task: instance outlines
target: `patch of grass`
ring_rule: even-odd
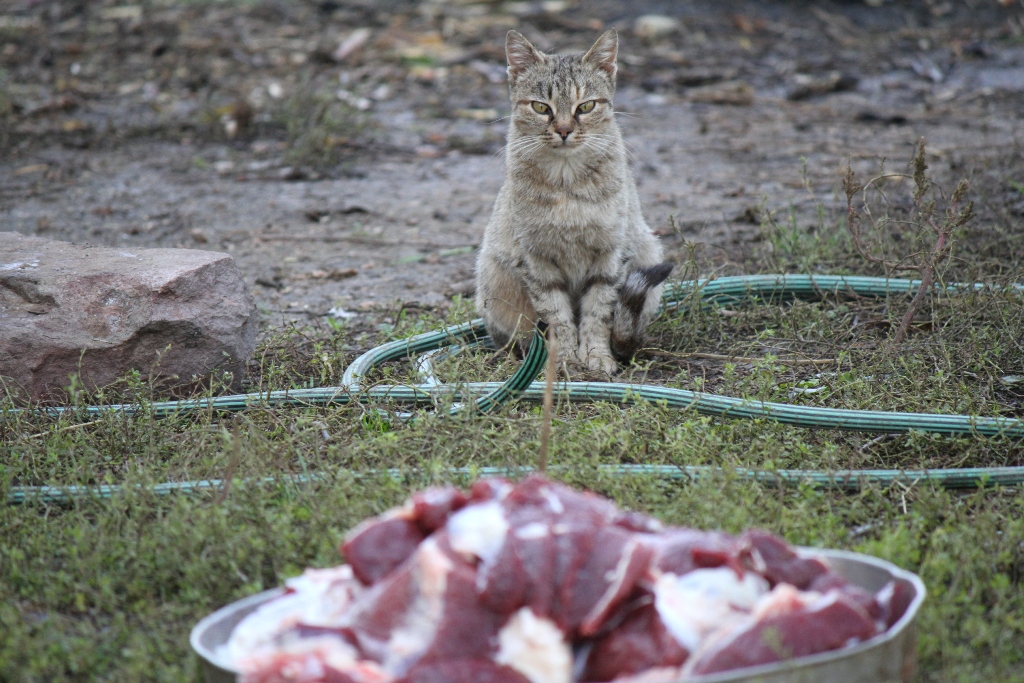
[[[118,396],[143,408],[136,415],[70,413],[59,417],[7,410],[0,412],[0,499],[15,485],[125,484],[112,498],[85,497],[65,506],[35,504],[0,507],[0,681],[196,681],[186,634],[198,619],[227,602],[278,584],[304,567],[337,564],[337,542],[355,522],[401,502],[411,490],[446,481],[467,482],[453,467],[530,467],[538,456],[540,407],[516,402],[491,416],[443,418],[424,410],[412,424],[380,417],[399,406],[291,407],[254,406],[236,415],[207,411],[156,419],[146,407],[163,396],[159,387],[134,374],[103,393],[72,392],[77,407]],[[949,492],[925,485],[866,488],[855,494],[753,483],[730,474],[729,467],[835,469],[1024,465],[1024,446],[1010,440],[911,434],[880,436],[800,429],[762,421],[719,421],[658,405],[560,404],[556,406],[551,458],[555,476],[672,523],[737,532],[752,525],[768,528],[796,543],[869,552],[920,573],[931,592],[920,619],[921,682],[1020,680],[1024,655],[1024,493],[1020,489]],[[705,310],[692,297],[654,324],[649,352],[626,371],[622,379],[820,406],[1024,416],[1024,385],[1006,378],[1024,375],[1024,303],[1019,295],[993,288],[961,296],[935,296],[904,342],[888,343],[907,301],[831,298],[818,302],[759,302]],[[345,366],[365,348],[472,318],[472,302],[457,300],[446,315],[401,306],[364,322],[279,329],[256,353],[248,380],[253,391],[336,385]],[[799,231],[774,254],[797,263],[845,264],[857,270],[836,218],[824,212],[820,238]],[[487,351],[467,351],[437,361],[436,375],[445,382],[504,380],[516,361]],[[725,472],[695,481],[609,476],[600,464],[723,465]],[[996,253],[1004,232],[991,209],[976,231],[964,236],[959,253]],[[151,483],[223,479],[222,487],[191,496],[153,494]],[[413,363],[404,359],[375,370],[371,382],[419,382]],[[1008,282],[1019,269],[1021,247],[1011,245],[1005,264],[981,274],[994,282]],[[683,269],[690,277],[699,266],[696,257]],[[970,275],[956,259],[949,270]]]
[[[369,114],[339,100],[335,88],[323,77],[307,73],[298,84],[290,87],[290,94],[280,100],[269,100],[257,109],[244,98],[225,99],[219,96],[198,114],[198,131],[208,139],[233,144],[249,141],[259,137],[283,140],[286,144],[282,161],[296,170],[296,178],[305,174],[334,175],[340,166],[373,141],[374,123]]]
[[[274,115],[274,121],[284,128],[289,147],[285,155],[285,162],[319,171],[330,170],[342,162],[350,153],[352,148],[364,144],[371,129],[369,117],[353,107],[338,100],[333,91],[319,89],[311,83],[299,87],[297,92],[286,99]]]
[[[14,118],[14,102],[8,91],[7,82],[7,72],[0,67],[0,148],[5,148],[10,141],[10,128]]]

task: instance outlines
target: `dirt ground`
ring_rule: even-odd
[[[818,206],[835,207],[837,178],[848,157],[859,172],[906,165],[920,136],[927,139],[932,175],[941,181],[970,176],[975,196],[1002,197],[1003,219],[1020,226],[1024,215],[1024,178],[1006,175],[1024,155],[1024,1],[830,2],[681,1],[425,2],[354,0],[145,0],[140,4],[86,1],[3,0],[0,17],[0,230],[110,246],[199,248],[230,252],[237,260],[270,329],[286,321],[356,314],[400,302],[444,309],[455,295],[471,294],[475,253],[502,177],[502,144],[508,107],[503,48],[506,30],[514,27],[547,51],[583,50],[608,26],[620,30],[619,110],[648,220],[680,259],[684,240],[703,243],[731,273],[749,269],[764,209],[795,214],[798,227],[811,225]]]

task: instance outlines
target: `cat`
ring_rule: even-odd
[[[658,309],[662,283],[672,270],[672,264],[663,262],[662,246],[642,217],[639,198],[613,108],[618,40],[614,28],[603,34],[584,55],[550,55],[541,53],[517,31],[507,33],[506,48],[512,115],[507,137],[505,178],[486,229],[477,262],[476,306],[496,347],[524,341],[539,319],[547,322],[554,332],[561,363],[611,375],[617,370],[616,357],[628,362],[646,340],[646,329]]]

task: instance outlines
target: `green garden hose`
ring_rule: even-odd
[[[383,363],[447,347],[476,346],[487,339],[481,319],[382,345],[360,356],[345,370],[340,386],[256,393],[150,404],[145,410],[158,417],[204,410],[238,411],[257,406],[324,406],[387,401],[399,404],[430,404],[445,399],[469,403],[452,409],[453,413],[469,409],[479,414],[491,412],[517,396],[528,401],[540,402],[544,384],[535,381],[544,367],[547,355],[542,328],[537,331],[522,364],[506,383],[483,383],[362,386],[368,371]],[[558,398],[574,402],[610,401],[625,404],[652,402],[716,417],[764,419],[800,427],[897,434],[913,430],[948,435],[1000,436],[1012,439],[1024,439],[1024,420],[1013,418],[835,409],[746,399],[643,384],[596,382],[563,382],[555,385]],[[663,310],[686,311],[678,302],[697,291],[702,305],[719,305],[747,300],[778,301],[796,298],[817,299],[828,294],[873,297],[914,292],[920,281],[869,277],[792,275],[752,275],[677,283],[665,288]],[[1015,485],[1024,483],[1024,466],[910,471],[894,470],[853,470],[834,472],[802,470],[761,471],[743,468],[732,470],[738,477],[767,482],[803,482],[819,487],[855,489],[870,481],[881,484],[931,482],[950,488],[971,488],[981,485]],[[39,500],[56,502],[80,496],[109,496],[118,486],[72,486],[68,487],[12,487],[7,494],[8,504]],[[720,471],[713,467],[695,467],[608,465],[602,469],[619,474],[643,474],[690,479]],[[221,485],[217,480],[160,483],[151,489],[157,493],[206,491]],[[117,411],[134,415],[141,407],[124,404],[73,408],[46,408],[47,413]],[[950,284],[945,289],[951,293],[985,289],[983,284]],[[1024,285],[1012,285],[1011,290],[1024,293]]]

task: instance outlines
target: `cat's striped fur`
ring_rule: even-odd
[[[613,373],[617,367],[613,355],[628,361],[645,340],[646,328],[658,308],[661,284],[673,267],[663,262],[662,247],[642,217],[638,195],[613,111],[618,36],[610,29],[583,55],[544,55],[518,33],[510,30],[506,43],[512,112],[506,151],[506,176],[485,234],[477,266],[477,307],[499,347],[529,334],[536,320],[545,320],[555,329],[561,361],[583,363],[588,369]]]

